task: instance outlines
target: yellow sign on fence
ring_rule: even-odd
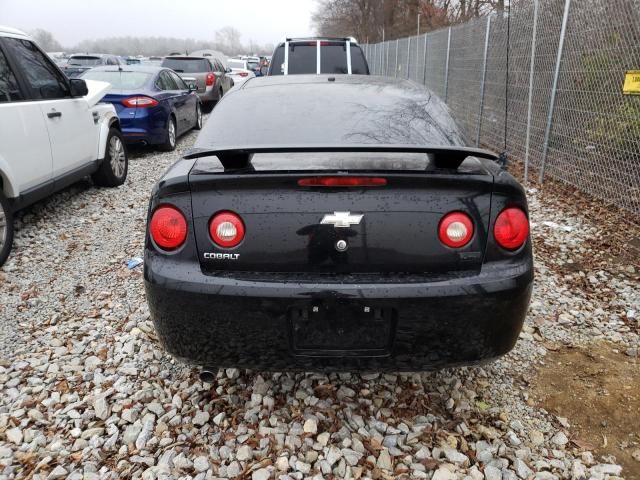
[[[640,70],[631,70],[626,72],[624,84],[623,89],[623,94],[628,95],[640,95]]]

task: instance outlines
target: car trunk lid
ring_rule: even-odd
[[[453,170],[435,168],[410,171],[381,168],[380,155],[375,153],[376,162],[359,162],[359,171],[353,168],[328,170],[319,156],[316,164],[305,159],[308,171],[273,171],[269,166],[264,172],[257,169],[254,160],[251,171],[235,174],[209,168],[212,159],[200,159],[190,175],[193,219],[201,267],[205,273],[220,274],[235,272],[252,272],[316,274],[363,274],[380,273],[443,274],[449,272],[476,272],[481,268],[488,232],[493,177],[476,158],[465,162],[468,166]],[[462,248],[454,249],[444,246],[438,236],[438,226],[444,215],[456,211],[465,212],[472,218],[475,233],[469,244]],[[222,211],[232,211],[241,217],[245,227],[245,238],[235,248],[220,248],[210,237],[209,224],[214,215]],[[345,187],[327,186],[310,186],[317,178],[344,179],[383,179],[386,185]]]

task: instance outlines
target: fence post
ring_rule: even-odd
[[[444,95],[444,99],[445,103],[447,102],[448,92],[448,85],[449,67],[450,57],[451,35],[451,27],[448,28],[447,52],[445,68],[445,78]]]
[[[539,182],[543,184],[545,165],[547,155],[554,110],[560,69],[568,19],[571,0],[565,0],[564,12],[556,61],[555,71],[547,121],[543,145],[543,151],[539,175]]]
[[[476,141],[476,146],[479,146],[483,113],[484,102],[485,86],[487,66],[487,60],[489,39],[490,35],[491,21],[491,16],[487,16],[487,20],[483,59],[483,65],[481,85],[480,92],[480,108],[477,128]]]
[[[407,63],[406,61],[407,67],[407,79],[411,78],[410,77],[410,57],[411,57],[410,53],[411,41],[411,37],[407,37]]]
[[[380,55],[380,75],[383,75],[383,68],[384,50],[384,42],[383,42],[379,45],[381,46]]]
[[[416,37],[416,78],[416,82],[418,82],[418,75],[419,55],[419,33]]]
[[[530,141],[531,116],[532,110],[533,83],[534,77],[535,54],[536,50],[537,22],[539,0],[534,0],[534,14],[531,53],[530,64],[529,86],[527,118],[526,140],[525,153],[524,178],[525,185],[528,181],[528,167],[529,163]]]
[[[395,60],[394,77],[397,77],[398,63],[398,55],[399,41],[397,38],[396,43]]]
[[[390,41],[388,41],[385,43],[386,61],[385,70],[384,75],[388,76],[389,74],[389,55],[390,45]]]
[[[427,86],[426,85],[426,81],[427,61],[427,54],[428,40],[428,35],[429,34],[425,33],[424,46],[424,58],[423,79],[423,85]]]

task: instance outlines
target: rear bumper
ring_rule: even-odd
[[[198,97],[202,103],[209,103],[214,102],[219,100],[219,89],[215,86],[206,87],[206,90],[203,92],[198,91],[197,93]]]
[[[160,341],[171,354],[184,361],[205,367],[232,367],[273,370],[375,370],[416,371],[481,363],[503,355],[514,347],[527,312],[533,281],[532,263],[487,267],[477,276],[427,283],[339,284],[246,281],[203,275],[198,264],[186,264],[147,251],[145,261],[145,287],[152,317]],[[376,308],[393,309],[396,313],[387,351],[366,352],[344,350],[311,352],[297,350],[293,342],[290,308],[297,306],[325,305],[329,303],[345,303]],[[327,331],[328,336],[337,334]]]

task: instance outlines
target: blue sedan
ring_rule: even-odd
[[[161,67],[128,65],[119,67],[108,66],[94,68],[83,74],[82,78],[109,82],[112,86],[103,100],[113,104],[117,112],[126,144],[135,144],[156,145],[167,152],[175,149],[177,137],[193,128],[198,129],[202,128],[202,114],[201,105],[194,89],[189,87],[174,71]]]

